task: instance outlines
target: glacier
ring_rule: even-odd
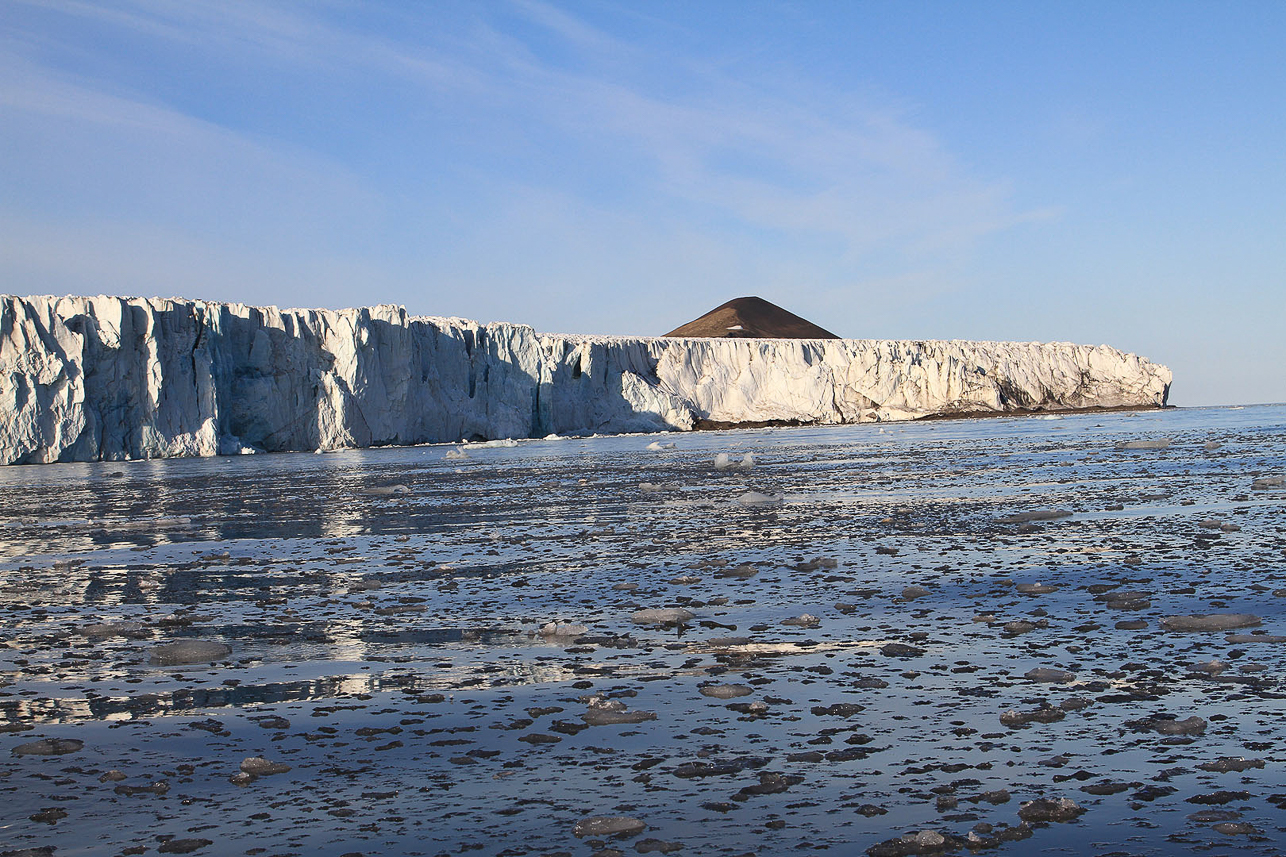
[[[403,307],[388,305],[340,310],[282,309],[186,299],[0,295],[0,464],[146,459],[266,451],[305,451],[572,434],[642,432],[762,424],[836,424],[939,416],[1165,406],[1172,377],[1170,369],[1111,347],[1053,343],[875,340],[687,339],[542,334],[525,325],[409,315]]]

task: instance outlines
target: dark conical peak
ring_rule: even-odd
[[[736,298],[685,324],[666,334],[668,337],[741,338],[838,339],[836,335],[806,320],[761,298],[752,296]]]

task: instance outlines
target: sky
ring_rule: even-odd
[[[527,323],[545,332],[659,335],[736,296],[760,295],[846,338],[1104,342],[1172,367],[1172,404],[1286,402],[1286,2],[1255,2],[919,2],[915,0],[559,2],[536,0],[397,2],[182,0],[2,0],[0,25],[0,291],[13,294],[124,294],[332,308],[394,302],[417,314]]]

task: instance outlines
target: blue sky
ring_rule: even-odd
[[[523,322],[551,332],[660,334],[734,296],[757,293],[847,337],[1102,341],[1168,364],[1177,375],[1171,400],[1182,405],[1286,401],[1286,2],[899,2],[298,2],[5,0],[0,26],[0,289],[14,294],[144,294],[302,307],[400,303],[415,313]]]

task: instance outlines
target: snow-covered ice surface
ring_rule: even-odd
[[[37,854],[571,854],[614,853],[746,854],[964,852],[968,843],[1004,854],[1279,854],[1286,837],[1286,717],[1286,406],[715,432],[666,437],[674,449],[648,449],[655,436],[528,441],[447,458],[453,446],[0,469],[0,849]],[[1213,615],[1216,631],[1168,630],[1166,617]],[[773,505],[736,502],[750,492],[782,499]],[[714,469],[719,453],[754,469]]]
[[[1162,406],[1171,382],[1170,369],[1105,345],[940,341],[626,338],[541,334],[524,325],[408,315],[404,308],[386,305],[344,310],[290,310],[203,301],[109,297],[0,297],[0,464],[144,459],[278,451],[306,451],[444,442],[653,431],[768,423],[835,424],[971,413]]]

